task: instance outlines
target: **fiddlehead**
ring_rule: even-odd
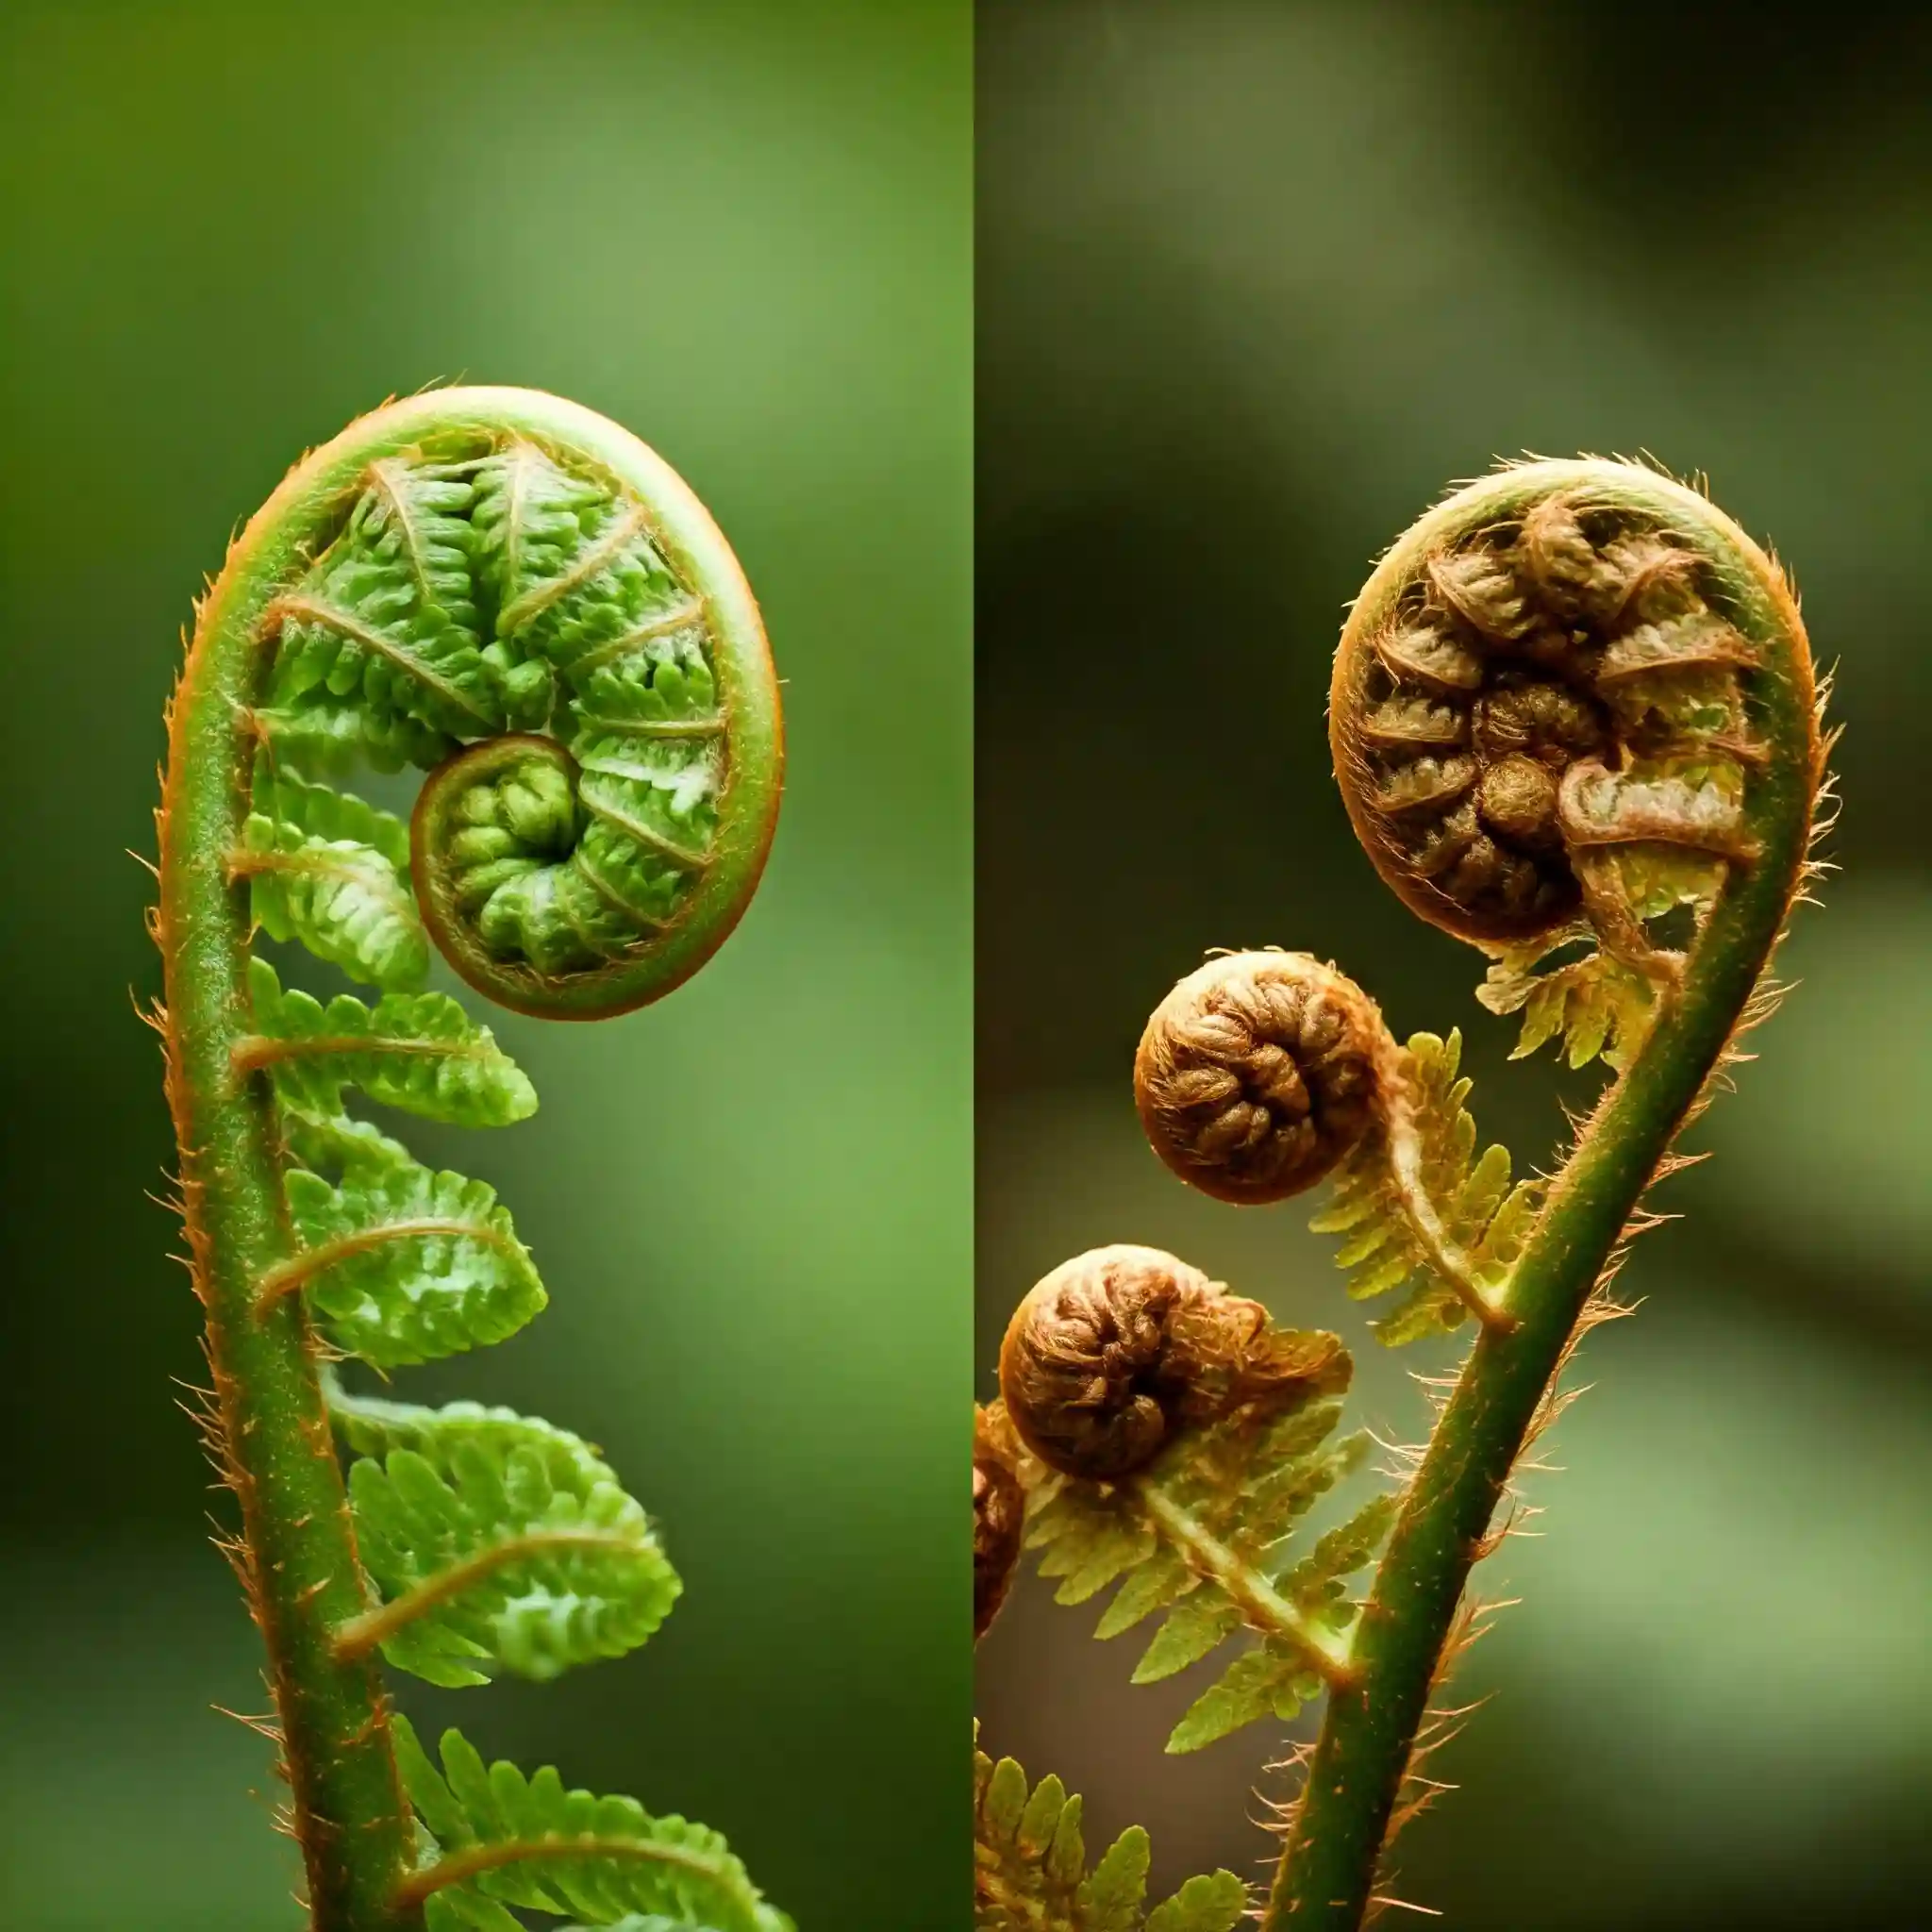
[[[1197,1656],[1241,1623],[1261,1639],[1217,1687],[1224,1707],[1175,1739],[1190,1743],[1266,1712],[1284,1641],[1329,1701],[1261,1923],[1343,1931],[1362,1923],[1387,1835],[1427,1799],[1426,1780],[1405,1795],[1434,1685],[1453,1652],[1469,1569],[1493,1542],[1492,1519],[1524,1443],[1554,1409],[1557,1379],[1678,1131],[1700,1107],[1737,1034],[1770,1009],[1767,963],[1805,878],[1824,770],[1808,643],[1778,567],[1703,496],[1638,466],[1585,460],[1515,466],[1454,494],[1395,544],[1356,603],[1337,657],[1329,722],[1335,765],[1353,824],[1376,868],[1412,910],[1491,954],[1484,1005],[1526,1015],[1520,1053],[1557,1038],[1574,1066],[1601,1054],[1618,1074],[1550,1182],[1511,1184],[1505,1149],[1475,1153],[1457,1037],[1418,1034],[1398,1049],[1363,996],[1329,969],[1290,954],[1232,955],[1185,979],[1153,1017],[1137,1066],[1137,1096],[1151,1142],[1175,1174],[1226,1201],[1274,1201],[1332,1172],[1336,1197],[1314,1225],[1341,1234],[1354,1294],[1409,1290],[1377,1332],[1396,1343],[1478,1317],[1476,1340],[1403,1490],[1375,1499],[1340,1532],[1328,1591],[1388,1541],[1366,1600],[1312,1621],[1277,1556],[1263,1487],[1240,1489],[1214,1534],[1157,1565],[1153,1514],[1057,1477],[1028,1479],[1029,1534],[1072,1602],[1125,1574],[1101,1635],[1178,1596],[1169,1625],[1224,1571],[1219,1553],[1246,1548],[1261,1583],[1137,1671]],[[1231,1424],[1179,1423],[1159,1452],[1174,1470],[1214,1465]]]
[[[1179,1176],[1218,1198],[1241,1204],[1285,1199],[1315,1184],[1359,1143],[1374,1120],[1376,1102],[1395,1086],[1391,1043],[1377,1008],[1353,981],[1306,956],[1262,953],[1215,958],[1177,984],[1150,1018],[1135,1060],[1136,1102],[1151,1145]]]
[[[1293,1407],[1346,1379],[1347,1359],[1333,1335],[1291,1335],[1273,1329],[1260,1304],[1232,1295],[1185,1262],[1161,1251],[1121,1244],[1076,1257],[1044,1277],[1016,1309],[1001,1348],[1000,1383],[1006,1417],[1020,1441],[1042,1462],[1065,1474],[1105,1481],[1128,1476],[1151,1464],[1172,1430],[1246,1409],[1263,1412]]]
[[[490,1187],[419,1165],[397,1140],[347,1110],[345,1094],[458,1125],[508,1125],[535,1110],[530,1082],[452,997],[423,990],[432,941],[466,981],[513,1009],[585,1020],[627,1011],[672,990],[726,937],[753,891],[770,840],[781,773],[776,689],[755,605],[724,541],[681,481],[626,432],[574,405],[527,391],[436,391],[375,412],[300,463],[241,535],[204,603],[171,715],[155,931],[165,960],[163,1032],[196,1289],[207,1312],[211,1446],[242,1507],[236,1561],[263,1633],[316,1932],[508,1926],[512,1904],[610,1924],[629,1913],[754,1932],[784,1924],[706,1828],[481,1764],[452,1732],[438,1774],[388,1708],[374,1657],[452,1688],[509,1672],[537,1679],[643,1643],[680,1589],[652,1524],[591,1447],[546,1423],[464,1403],[431,1411],[348,1392],[325,1363],[344,1355],[384,1371],[499,1341],[543,1307],[543,1284]],[[313,998],[251,954],[255,928],[300,945],[378,993]],[[359,766],[388,771],[431,767],[411,826],[334,786]],[[345,1483],[331,1429],[357,1454]]]

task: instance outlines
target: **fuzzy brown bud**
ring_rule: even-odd
[[[1531,464],[1463,490],[1394,547],[1357,603],[1338,651],[1328,715],[1335,768],[1354,827],[1379,872],[1410,908],[1440,928],[1486,945],[1556,936],[1583,918],[1633,958],[1635,912],[1615,910],[1597,848],[1678,847],[1738,863],[1737,802],[1757,756],[1744,692],[1757,655],[1732,622],[1715,575],[1657,501],[1658,478],[1627,465],[1586,462]],[[1675,778],[1688,767],[1701,774],[1631,831],[1578,821],[1562,808],[1563,787],[1579,774],[1615,774],[1641,783]]]
[[[1304,1191],[1327,1174],[1369,1132],[1393,1048],[1376,1005],[1350,978],[1306,955],[1263,950],[1216,958],[1179,982],[1151,1015],[1134,1065],[1136,1101],[1149,1142],[1175,1174],[1219,1199],[1241,1205],[1275,1202]]]
[[[1170,1253],[1125,1244],[1092,1250],[1062,1264],[1035,1286],[1014,1313],[1000,1354],[1000,1381],[1008,1419],[1029,1451],[1058,1471],[1091,1479],[1118,1479],[1148,1465],[1178,1426],[1214,1421],[1246,1406],[1275,1412],[1346,1386],[1353,1365],[1337,1336],[1275,1329],[1259,1303],[1236,1296]]]
[[[1020,1555],[1025,1499],[1012,1464],[1012,1446],[991,1414],[984,1407],[975,1410],[973,1461],[974,1524],[974,1641],[984,1635],[1005,1600]]]

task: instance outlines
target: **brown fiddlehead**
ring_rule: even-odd
[[[1737,1037],[1774,1003],[1767,965],[1807,873],[1825,779],[1817,688],[1797,605],[1778,566],[1703,495],[1641,466],[1583,459],[1515,465],[1456,492],[1395,543],[1356,602],[1337,655],[1329,716],[1332,758],[1352,823],[1375,869],[1415,913],[1490,956],[1483,1005],[1525,1015],[1522,1052],[1555,1039],[1574,1066],[1602,1056],[1616,1075],[1547,1180],[1512,1182],[1506,1150],[1477,1150],[1456,1034],[1394,1041],[1359,988],[1305,955],[1261,952],[1220,957],[1182,981],[1155,1012],[1136,1063],[1136,1098],[1151,1143],[1176,1175],[1222,1201],[1266,1204],[1329,1178],[1334,1199],[1314,1225],[1341,1235],[1355,1295],[1401,1294],[1377,1334],[1400,1343],[1475,1322],[1474,1341],[1407,1479],[1295,1562],[1262,1498],[1303,1481],[1291,1462],[1224,1487],[1231,1421],[1210,1397],[1197,1419],[1185,1391],[1163,1391],[1158,1468],[1224,1503],[1214,1539],[1130,1542],[1113,1499],[1053,1476],[1029,1483],[1030,1534],[1069,1601],[1124,1577],[1100,1634],[1172,1606],[1136,1679],[1158,1675],[1242,1624],[1260,1640],[1184,1720],[1169,1748],[1191,1746],[1325,1689],[1326,1711],[1261,1917],[1264,1927],[1351,1932],[1370,1911],[1389,1834],[1428,1798],[1415,1769],[1432,1688],[1452,1660],[1469,1572],[1496,1538],[1494,1519],[1524,1444],[1554,1411],[1557,1380],[1683,1124],[1700,1109]],[[1218,1580],[1213,1551],[1254,1550],[1259,1584],[1204,1617],[1190,1609]],[[1041,1441],[1087,1423],[1071,1376]],[[1361,1602],[1341,1598],[1341,1580],[1387,1540]]]

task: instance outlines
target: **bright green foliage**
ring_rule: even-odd
[[[276,940],[298,941],[354,978],[391,991],[414,991],[423,985],[428,971],[428,944],[408,881],[408,833],[401,821],[347,793],[258,769],[241,865],[250,877],[254,918]]]
[[[500,800],[484,810],[452,859],[481,936],[494,957],[525,959],[551,973],[596,964],[673,921],[715,841],[724,767],[703,606],[680,582],[652,541],[641,512],[597,485],[569,474],[535,446],[517,441],[479,466],[473,521],[481,600],[495,636],[485,656],[534,691],[541,685],[546,716],[559,679],[570,703],[569,737],[579,791],[554,826]]]
[[[541,1420],[462,1401],[432,1411],[389,1404],[349,1405],[337,1392],[330,1400],[350,1442],[364,1453],[349,1475],[362,1557],[385,1602],[433,1590],[436,1580],[461,1574],[464,1584],[384,1641],[389,1661],[446,1688],[485,1683],[497,1668],[542,1681],[578,1664],[622,1655],[644,1642],[661,1624],[681,1588],[641,1506],[625,1493],[600,1457],[577,1437]]]
[[[250,1029],[233,1041],[204,1099],[257,1141],[271,1091],[282,1202],[249,1180],[255,1224],[272,1227],[283,1204],[292,1237],[208,1312],[239,1338],[237,1381],[274,1363],[272,1430],[255,1411],[228,1450],[293,1506],[276,1527],[328,1557],[321,1584],[293,1584],[294,1564],[257,1562],[298,1807],[320,1791],[304,1841],[318,1924],[401,1922],[420,1901],[429,1932],[523,1932],[528,1911],[630,1932],[791,1932],[714,1831],[482,1759],[452,1731],[438,1772],[400,1719],[392,1768],[372,1681],[332,1665],[374,1653],[440,1687],[475,1686],[506,1673],[538,1680],[639,1647],[658,1630],[682,1588],[645,1513],[591,1444],[543,1421],[461,1402],[436,1410],[344,1394],[326,1363],[338,1352],[387,1371],[504,1339],[544,1306],[542,1283],[489,1185],[419,1164],[401,1141],[344,1109],[346,1092],[453,1125],[502,1126],[535,1111],[532,1084],[457,1000],[425,991],[431,937],[459,974],[519,1010],[620,1011],[664,987],[655,941],[675,924],[663,964],[687,972],[742,909],[775,804],[776,722],[758,627],[684,582],[652,534],[655,463],[575,451],[573,409],[526,396],[539,420],[565,422],[555,443],[424,409],[416,442],[382,431],[346,463],[333,445],[288,526],[255,519],[206,608],[183,691],[201,746],[208,713],[230,733],[227,757],[185,771],[191,808],[163,819],[163,894],[235,947],[244,940],[229,888],[248,881],[254,927],[304,948],[381,995],[320,1000],[250,960]],[[750,676],[741,841],[718,850],[728,736],[712,655],[722,649]],[[408,764],[438,770],[409,824],[327,782]],[[303,1381],[311,1369],[352,1451],[345,1522]],[[184,1001],[167,925],[171,1007],[232,1031],[235,991]],[[701,541],[691,563],[704,584],[735,595],[736,575]],[[181,852],[170,825],[221,824],[223,849]],[[528,984],[581,971],[594,981],[533,1008]],[[253,755],[249,812],[235,825],[234,759]],[[393,1769],[401,1768],[421,1823],[396,1817]],[[396,1892],[397,1861],[412,1841],[424,1863]]]
[[[502,697],[482,655],[468,558],[473,539],[467,517],[475,486],[453,466],[378,462],[342,533],[282,603],[281,630],[269,703],[277,710],[299,711],[310,704],[355,698],[375,742],[400,719],[450,737],[470,739],[503,727],[507,718]]]
[[[1224,1870],[1191,1879],[1150,1913],[1142,1913],[1151,1852],[1147,1833],[1136,1825],[1122,1835],[1089,1874],[1081,1827],[1082,1799],[1066,1794],[1058,1777],[1049,1775],[1029,1790],[1023,1768],[1012,1758],[994,1760],[974,1749],[975,1932],[1232,1932],[1247,1910],[1248,1891],[1236,1875]]]
[[[265,758],[258,760],[252,797],[255,811],[299,837],[325,842],[345,841],[375,850],[385,862],[406,877],[409,868],[409,831],[406,822],[353,794],[338,791],[326,785],[310,782],[276,767]]]
[[[652,1818],[632,1799],[568,1790],[549,1766],[529,1778],[506,1761],[491,1765],[454,1729],[442,1735],[441,1772],[429,1759],[406,1719],[393,1719],[398,1759],[408,1795],[432,1843],[420,1867],[424,1885],[441,1859],[468,1872],[458,1882],[429,1890],[425,1913],[428,1932],[523,1932],[510,1907],[575,1915],[586,1925],[612,1926],[635,1915],[659,1915],[679,1927],[708,1927],[712,1932],[791,1932],[791,1921],[765,1902],[720,1834],[677,1816]],[[463,1855],[491,1852],[499,1860],[468,1867]]]
[[[343,1175],[367,1173],[414,1165],[413,1158],[403,1144],[370,1123],[343,1115],[308,1115],[283,1100],[280,1109],[285,1142],[295,1162],[318,1174]]]
[[[1170,1752],[1195,1750],[1262,1716],[1289,1718],[1323,1687],[1317,1644],[1334,1644],[1356,1615],[1342,1580],[1369,1561],[1393,1520],[1393,1499],[1379,1496],[1297,1562],[1289,1541],[1294,1525],[1321,1495],[1361,1462],[1369,1444],[1365,1434],[1331,1441],[1342,1405],[1324,1397],[1287,1414],[1260,1420],[1245,1414],[1177,1435],[1144,1473],[1115,1482],[1094,1482],[1043,1473],[1037,1464],[1023,1464],[1022,1480],[1029,1485],[1028,1547],[1042,1550],[1041,1574],[1059,1580],[1056,1601],[1078,1605],[1119,1583],[1094,1634],[1103,1639],[1120,1635],[1159,1610],[1167,1613],[1134,1671],[1135,1683],[1158,1682],[1196,1662],[1243,1626],[1262,1636],[1186,1713],[1168,1741]]]
[[[395,773],[409,765],[426,769],[440,762],[454,749],[454,741],[407,714],[374,712],[356,698],[335,698],[325,691],[307,693],[295,704],[257,708],[254,723],[279,770],[296,769],[328,778],[347,776],[365,766],[380,773]]]
[[[1420,1148],[1420,1179],[1448,1241],[1463,1253],[1470,1280],[1479,1291],[1492,1291],[1505,1281],[1534,1224],[1541,1189],[1532,1180],[1511,1183],[1508,1149],[1493,1143],[1475,1159],[1476,1127],[1465,1106],[1472,1082],[1459,1076],[1460,1034],[1453,1031],[1447,1040],[1418,1032],[1403,1052],[1404,1077],[1409,1089]],[[1347,1291],[1357,1300],[1408,1289],[1396,1308],[1372,1324],[1381,1341],[1393,1346],[1455,1328],[1470,1312],[1453,1285],[1435,1271],[1405,1207],[1382,1136],[1371,1136],[1336,1172],[1331,1205],[1310,1220],[1314,1231],[1347,1236],[1337,1255],[1338,1265],[1353,1272]]]
[[[256,958],[251,974],[256,1029],[266,1040],[289,1044],[272,1058],[276,1087],[283,1099],[306,1113],[325,1118],[341,1112],[341,1088],[351,1084],[377,1102],[456,1125],[489,1126],[511,1124],[534,1113],[537,1096],[527,1078],[497,1046],[489,1028],[473,1025],[458,1002],[441,993],[387,994],[372,1008],[347,993],[323,1004],[298,989],[283,990],[271,965]]]
[[[435,1359],[502,1340],[523,1326],[546,1304],[544,1291],[526,1250],[517,1241],[509,1216],[486,1183],[411,1163],[351,1168],[337,1188],[307,1169],[290,1168],[284,1179],[291,1221],[305,1253],[300,1263],[310,1304],[340,1348],[383,1369]]]

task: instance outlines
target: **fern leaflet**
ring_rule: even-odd
[[[250,877],[253,916],[275,940],[294,941],[358,980],[391,991],[418,991],[428,974],[428,943],[409,885],[408,833],[403,822],[350,794],[258,767],[242,850],[231,861],[236,872]]]
[[[497,1341],[519,1330],[547,1304],[543,1288],[527,1252],[516,1239],[510,1218],[488,1184],[451,1173],[437,1173],[413,1163],[352,1168],[336,1188],[305,1168],[289,1169],[284,1191],[302,1252],[262,1280],[261,1300],[303,1287],[339,1348],[383,1369],[435,1359]]]
[[[1167,1742],[1170,1753],[1194,1751],[1265,1715],[1291,1718],[1346,1661],[1346,1634],[1356,1613],[1342,1581],[1371,1558],[1393,1519],[1393,1498],[1378,1495],[1297,1563],[1291,1560],[1291,1528],[1322,1494],[1361,1463],[1370,1442],[1365,1434],[1330,1441],[1341,1413],[1341,1400],[1324,1398],[1265,1420],[1243,1410],[1204,1428],[1180,1432],[1143,1472],[1113,1482],[1091,1481],[1052,1473],[1029,1456],[1018,1459],[1029,1504],[1028,1547],[1041,1551],[1041,1575],[1058,1580],[1056,1601],[1074,1606],[1119,1584],[1094,1632],[1102,1640],[1123,1634],[1158,1611],[1167,1613],[1132,1674],[1138,1685],[1159,1681],[1200,1660],[1240,1628],[1259,1634],[1261,1645],[1238,1657],[1183,1717]]]
[[[619,1656],[641,1645],[660,1624],[682,1589],[645,1514],[590,1444],[547,1422],[464,1401],[434,1410],[347,1396],[332,1388],[330,1412],[359,1457],[348,1474],[362,1557],[384,1602],[339,1638],[355,1650],[379,1643],[388,1661],[446,1688],[488,1682],[494,1668],[543,1681],[579,1664]]]
[[[974,1748],[974,1860],[975,1932],[1232,1932],[1247,1911],[1248,1889],[1226,1870],[1191,1878],[1170,1899],[1142,1914],[1151,1847],[1144,1828],[1129,1827],[1089,1873],[1081,1827],[1082,1799],[1066,1793],[1058,1777],[1049,1775],[1029,1790],[1024,1769],[1011,1757],[995,1761]]]
[[[1452,1032],[1446,1041],[1428,1033],[1414,1034],[1401,1054],[1401,1077],[1409,1099],[1414,1139],[1413,1174],[1438,1224],[1425,1238],[1391,1158],[1389,1135],[1372,1135],[1337,1170],[1331,1205],[1309,1222],[1314,1232],[1345,1234],[1337,1265],[1353,1272],[1347,1292],[1358,1300],[1409,1288],[1395,1310],[1371,1324],[1384,1344],[1396,1345],[1455,1328],[1470,1312],[1464,1291],[1444,1275],[1436,1257],[1454,1253],[1469,1288],[1489,1295],[1502,1287],[1530,1231],[1541,1195],[1536,1181],[1511,1183],[1508,1149],[1493,1143],[1475,1159],[1476,1128],[1465,1104],[1472,1083],[1459,1075],[1460,1032]]]
[[[458,1731],[443,1733],[441,1770],[431,1762],[406,1719],[393,1719],[397,1757],[407,1790],[430,1841],[426,1855],[405,1885],[405,1893],[425,1903],[427,1932],[523,1932],[511,1907],[575,1915],[588,1925],[611,1926],[631,1914],[662,1915],[677,1926],[702,1926],[713,1932],[791,1932],[791,1921],[764,1901],[720,1833],[675,1815],[654,1819],[630,1798],[566,1790],[554,1767],[543,1767],[531,1778],[503,1760],[490,1766]]]
[[[276,708],[299,710],[310,702],[354,698],[377,727],[399,716],[448,737],[473,737],[504,727],[506,709],[481,652],[468,561],[474,538],[466,516],[475,499],[475,483],[444,466],[381,461],[372,467],[370,487],[359,498],[342,533],[276,608],[281,626],[270,700]]]
[[[372,1008],[345,993],[324,1004],[299,989],[283,990],[272,966],[258,958],[250,963],[257,1036],[240,1050],[243,1064],[271,1067],[280,1098],[308,1115],[327,1118],[341,1113],[341,1089],[351,1084],[377,1102],[456,1125],[500,1126],[526,1118],[537,1109],[536,1092],[527,1078],[497,1045],[490,1029],[472,1024],[458,1002],[441,993],[387,994]]]

